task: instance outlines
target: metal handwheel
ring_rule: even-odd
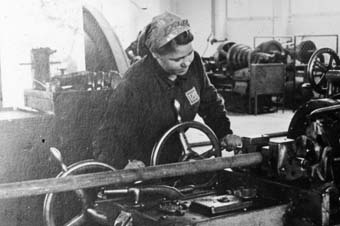
[[[217,157],[221,156],[221,152],[218,139],[214,133],[210,128],[203,124],[195,121],[190,121],[186,122],[183,122],[174,126],[167,131],[155,145],[152,152],[150,165],[152,166],[160,164],[160,160],[164,150],[164,148],[169,138],[175,134],[179,134],[183,148],[181,155],[178,159],[178,161],[183,161],[196,160],[213,157]],[[209,142],[205,143],[206,142],[200,143],[189,143],[184,131],[190,128],[194,128],[202,132],[209,138]],[[193,147],[207,146],[208,144],[212,145],[212,148],[202,153],[194,152]]]
[[[181,156],[176,161],[185,161],[202,159],[206,158],[221,156],[221,152],[218,139],[213,131],[207,126],[201,123],[194,121],[183,122],[180,114],[180,110],[181,106],[178,100],[174,99],[173,103],[176,114],[178,124],[177,124],[168,130],[155,145],[152,152],[150,164],[152,166],[164,163],[170,163],[168,162],[160,162],[161,156],[163,155],[164,149],[166,143],[174,134],[178,133],[181,143],[182,147],[182,151]],[[212,144],[212,149],[208,150],[203,153],[199,154],[193,150],[193,147],[206,146],[206,143],[201,145],[194,144],[189,142],[185,133],[185,131],[190,128],[197,129],[204,133],[208,137],[210,142],[208,144]]]
[[[326,74],[329,70],[334,69],[340,65],[340,60],[338,56],[335,51],[329,48],[322,48],[313,53],[308,63],[307,70],[307,75],[310,83],[314,90],[320,94],[326,95],[327,91],[327,85]]]
[[[90,195],[88,190],[82,189],[73,191],[81,204],[81,208],[80,213],[71,219],[67,223],[61,224],[66,226],[77,226],[85,224],[88,221],[96,222],[102,225],[108,225],[107,217],[103,214],[99,212],[94,208],[94,204],[95,198]],[[57,159],[61,164],[63,171],[57,175],[57,178],[66,177],[70,175],[75,175],[83,173],[88,171],[95,172],[108,170],[115,171],[113,167],[104,163],[91,160],[87,160],[78,162],[67,167],[62,161],[60,153],[57,149],[54,150],[58,155]],[[55,212],[57,200],[57,194],[53,193],[50,193],[45,196],[43,211],[44,222],[46,226],[55,226],[60,225],[56,219]]]
[[[172,161],[162,161],[164,155],[167,156],[170,154],[165,152],[165,147],[169,138],[177,134],[178,133],[181,142],[182,148],[182,152],[178,157],[176,162],[201,160],[202,159],[221,156],[221,151],[218,139],[213,131],[208,127],[201,123],[194,121],[190,121],[186,122],[182,122],[174,126],[167,131],[155,145],[152,152],[150,164],[152,166],[166,163],[170,163]],[[197,188],[202,187],[206,187],[213,186],[217,181],[218,175],[215,171],[211,173],[202,173],[194,177],[190,176],[191,175],[178,178],[170,178],[165,181],[165,183],[175,187],[179,187],[183,186],[192,185]],[[202,132],[209,138],[209,142],[191,143],[190,144],[184,132],[189,128],[193,128],[198,130]],[[213,146],[209,150],[199,153],[192,149],[209,145]]]

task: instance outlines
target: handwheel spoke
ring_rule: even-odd
[[[182,156],[180,159],[180,161],[187,161],[191,159],[202,159],[202,158],[199,154],[194,151],[191,150],[189,151],[183,155]]]
[[[322,70],[318,67],[314,67],[313,73],[315,74],[318,73],[324,74],[326,72]]]
[[[331,54],[329,61],[328,67],[327,68],[328,70],[332,68],[332,66],[334,58]]]
[[[88,207],[93,201],[89,196],[88,192],[86,190],[82,189],[77,189],[79,190],[75,190],[75,192],[77,196],[81,202],[83,207]]]
[[[213,156],[215,156],[216,152],[215,154],[215,149],[213,148],[205,152],[200,155],[202,158],[209,158]]]
[[[185,154],[188,154],[191,150],[191,148],[187,138],[184,131],[180,131],[179,134],[180,140]]]
[[[317,60],[316,59],[315,64],[316,66],[324,72],[326,72],[328,69],[326,65],[321,62]]]
[[[82,214],[80,214],[71,219],[71,220],[64,225],[65,226],[80,226],[86,222],[86,216],[83,212]]]
[[[316,82],[317,85],[321,85],[321,84],[326,82],[326,78],[324,73],[320,78],[319,81]]]
[[[152,152],[150,164],[152,166],[160,164],[170,163],[174,161],[190,161],[201,160],[207,157],[216,157],[221,156],[221,153],[218,139],[214,133],[210,128],[203,124],[195,121],[190,121],[186,122],[182,122],[171,127],[160,139],[155,145]],[[187,137],[181,135],[182,131],[187,131],[189,128],[198,130],[207,136],[210,142],[203,142],[193,143],[185,141],[184,144],[188,145],[186,150],[181,153],[176,153],[176,156],[172,156],[168,157],[170,154],[165,152],[165,148],[168,142],[172,135],[177,135],[179,134],[182,139]],[[171,178],[167,179],[167,183],[172,184],[176,187],[179,186],[191,185],[198,186],[196,185],[206,184],[207,182],[213,180],[215,183],[216,181],[215,173],[201,173],[198,178],[194,178],[191,176],[184,176]],[[207,146],[204,150],[199,148]],[[173,159],[170,157],[177,157]]]
[[[102,213],[101,213],[95,209],[91,208],[88,208],[86,211],[89,217],[90,218],[95,222],[105,225],[108,225],[108,221],[107,216]]]
[[[336,52],[333,50],[329,48],[321,48],[313,53],[308,63],[307,70],[307,76],[311,85],[315,92],[317,92],[324,95],[327,94],[327,81],[324,75],[330,70],[340,65],[340,60]]]
[[[75,205],[70,205],[70,209],[66,210],[60,208],[61,214],[55,210],[56,207],[60,207],[57,198],[61,198],[53,193],[46,195],[44,202],[43,214],[44,218],[45,224],[49,226],[53,225],[76,226],[80,226],[86,224],[90,216],[93,220],[93,211],[87,209],[92,208],[94,201],[97,198],[91,194],[93,189],[79,189],[74,191],[73,196],[74,199],[74,193],[79,200],[75,200],[81,202],[81,212],[70,220],[69,216],[73,216],[75,215],[73,210],[77,210],[78,208],[74,209]],[[56,178],[65,177],[72,175],[77,175],[86,172],[92,171],[97,172],[105,170],[105,171],[110,170],[114,171],[115,169],[111,166],[104,163],[91,160],[85,160],[73,164],[67,167],[69,169],[65,172],[61,172]],[[97,216],[96,220],[100,218],[97,213]],[[59,223],[57,221],[56,214],[57,214]],[[59,222],[68,222],[62,224]],[[66,199],[69,201],[74,201],[72,200]]]

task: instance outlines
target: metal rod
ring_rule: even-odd
[[[327,34],[317,35],[308,34],[304,35],[294,35],[297,37],[303,37],[301,38],[310,37],[337,37],[337,34]]]
[[[329,106],[317,109],[312,111],[308,116],[308,118],[312,119],[317,116],[322,114],[325,113],[337,112],[340,111],[340,105],[331,105],[333,106]]]
[[[264,134],[263,136],[266,136],[270,138],[283,137],[288,135],[288,132],[287,131],[284,131],[280,132],[276,132]]]
[[[316,35],[308,34],[306,35],[295,35],[294,37],[304,38],[309,37],[335,37],[336,53],[338,53],[338,48],[339,42],[338,44],[339,35],[337,34],[326,34]]]
[[[213,144],[209,141],[204,141],[200,142],[191,143],[188,145],[192,148],[199,147],[210,146]]]
[[[256,48],[256,46],[257,42],[256,44],[257,39],[270,39],[275,40],[277,38],[285,38],[290,39],[291,42],[293,38],[293,36],[279,36],[273,35],[271,36],[254,36],[253,39],[253,47]]]
[[[244,154],[228,157],[222,157],[186,162],[182,162],[153,166],[143,168],[122,170],[102,172],[96,173],[70,176],[59,178],[52,178],[35,180],[18,182],[4,184],[0,184],[0,199],[22,197],[74,190],[109,185],[120,185],[132,183],[136,181],[146,181],[154,179],[159,179],[169,177],[173,177],[222,170],[226,168],[242,167],[254,165],[261,163],[263,158],[261,153],[257,152],[254,153]]]

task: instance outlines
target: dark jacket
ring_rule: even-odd
[[[181,116],[183,121],[192,121],[197,113],[202,117],[207,125],[210,126],[219,138],[232,133],[229,120],[226,114],[223,100],[218,94],[216,90],[209,80],[205,72],[199,55],[195,52],[194,59],[187,73],[183,76],[179,77],[174,81],[167,79],[168,74],[161,67],[155,59],[149,55],[145,57],[130,67],[126,73],[124,79],[113,93],[109,101],[106,112],[94,140],[94,152],[95,156],[98,160],[106,162],[118,168],[123,168],[126,164],[128,159],[135,159],[143,161],[147,166],[150,162],[150,158],[153,146],[165,132],[177,123],[176,116],[173,105],[173,100],[176,99],[181,103]]]

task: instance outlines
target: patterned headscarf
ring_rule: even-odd
[[[144,48],[146,48],[152,52],[157,52],[157,50],[169,42],[180,34],[191,29],[187,19],[182,19],[178,16],[169,12],[164,13],[159,15],[153,18],[151,23],[146,26],[142,32],[138,39],[138,46],[142,52],[146,49],[143,50],[143,44],[145,45]]]

